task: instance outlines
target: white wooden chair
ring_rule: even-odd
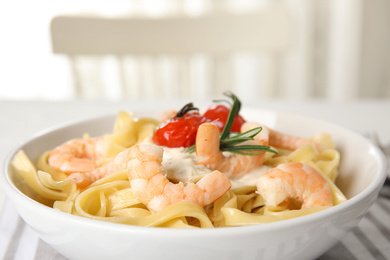
[[[153,18],[131,17],[103,17],[88,15],[61,15],[54,18],[51,23],[52,48],[54,53],[68,55],[74,80],[75,96],[82,97],[102,98],[107,96],[116,97],[199,97],[220,95],[224,90],[233,90],[244,99],[267,95],[271,95],[274,88],[274,82],[278,75],[275,63],[272,59],[289,49],[294,42],[294,22],[288,9],[279,5],[272,5],[262,10],[246,14],[217,13],[191,17],[183,16]],[[256,56],[268,53],[267,66],[252,74],[264,76],[262,87],[255,84],[248,86],[244,83],[248,67],[244,64],[240,70],[241,75],[237,72],[240,62],[240,55],[253,58],[252,62],[256,62]]]

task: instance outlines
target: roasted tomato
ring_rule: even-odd
[[[158,145],[174,148],[177,147],[189,147],[195,144],[196,134],[199,126],[203,123],[209,121],[205,117],[200,115],[197,108],[195,108],[191,102],[185,106],[174,116],[166,120],[159,125],[156,129],[153,138],[154,143]]]
[[[209,120],[214,122],[221,132],[222,132],[223,129],[226,123],[230,110],[231,109],[223,105],[217,105],[212,107],[211,107],[205,112],[203,116]],[[243,117],[238,114],[237,114],[233,122],[231,129],[232,132],[241,132],[241,127],[244,122],[245,124],[245,121]]]

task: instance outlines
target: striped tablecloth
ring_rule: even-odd
[[[381,260],[390,259],[390,181],[387,180],[376,202],[372,206],[367,214],[361,221],[359,225],[354,229],[338,244],[323,255],[318,258],[319,260],[336,259],[360,259],[364,260],[373,259]],[[0,218],[0,259],[9,260],[35,260],[50,259],[61,260],[66,258],[57,252],[39,238],[36,234],[19,216],[10,201],[6,200]]]

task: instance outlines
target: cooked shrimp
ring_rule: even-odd
[[[258,192],[264,199],[266,206],[276,206],[283,202],[291,200],[295,200],[302,203],[302,208],[307,208],[319,206],[333,206],[331,189],[326,179],[318,172],[308,165],[303,163],[287,163],[279,165],[278,167],[272,169],[258,179],[257,186]]]
[[[211,172],[196,183],[189,183],[186,185],[179,183],[175,184],[170,182],[167,178],[162,167],[163,147],[147,144],[132,146],[129,151],[129,161],[127,165],[128,174],[132,190],[136,197],[149,208],[154,211],[159,211],[168,206],[177,202],[184,201],[190,201],[196,203],[202,207],[213,202],[219,198],[232,187],[230,181],[225,174],[218,171]]]
[[[130,183],[133,192],[138,199],[152,210],[158,211],[174,203],[181,201],[192,201],[203,207],[213,202],[222,196],[231,186],[230,181],[225,174],[218,171],[211,172],[196,183],[188,183],[186,186],[182,183],[173,184],[167,179],[164,168],[162,167],[163,149],[162,147],[150,144],[139,144],[131,147],[121,152],[110,162],[90,172],[82,173],[73,173],[68,178],[76,182],[79,188],[83,188],[103,177],[112,173],[122,170],[127,170]]]
[[[311,143],[309,140],[302,138],[283,133],[279,132],[275,130],[269,129],[269,145],[272,146],[279,148],[291,150],[295,150],[300,147],[306,144]]]
[[[198,164],[201,164],[212,170],[218,170],[230,176],[239,176],[263,165],[265,152],[262,152],[258,155],[249,155],[229,154],[227,157],[220,149],[219,129],[213,123],[203,123],[198,129],[195,146],[198,160]],[[267,128],[263,128],[263,130],[256,135],[253,140],[245,142],[244,144],[268,145],[268,137],[269,133]],[[244,132],[262,125],[255,123],[247,123],[249,122],[243,124],[241,131]]]
[[[81,172],[89,172],[93,170],[97,167],[96,160],[103,157],[105,152],[105,146],[103,138],[87,138],[83,139],[77,139],[71,140],[53,149],[50,153],[48,160],[49,165],[55,169],[66,173]]]
[[[70,174],[67,178],[72,180],[76,183],[79,188],[84,188],[88,186],[92,183],[108,175],[122,170],[126,170],[127,167],[129,148],[120,153],[109,162],[89,172],[75,172]]]

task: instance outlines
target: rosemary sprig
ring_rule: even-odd
[[[237,96],[230,92],[226,92],[223,94],[233,99],[233,104],[229,113],[226,123],[222,132],[220,136],[220,139],[221,141],[229,137],[229,134],[234,121],[235,117],[238,113],[240,109],[241,105],[241,103],[237,97]]]
[[[244,145],[238,145],[244,142],[251,140],[253,140],[256,135],[262,131],[262,127],[257,127],[247,131],[243,133],[230,132],[232,126],[235,118],[239,111],[241,107],[241,103],[237,97],[233,93],[229,92],[225,92],[224,94],[229,97],[233,99],[233,103],[230,111],[224,128],[220,136],[220,150],[243,155],[260,155],[263,151],[267,152],[278,153],[272,149],[268,146],[258,145],[250,145],[252,144]],[[195,152],[195,144],[187,149],[187,152]]]
[[[240,133],[230,132],[229,138],[228,138],[224,140],[220,140],[220,146],[233,146],[238,144],[249,140],[253,140],[254,136],[256,136],[262,129],[262,127],[256,127],[258,128],[254,128],[243,133]]]
[[[257,127],[240,134],[235,133],[231,133],[227,139],[220,141],[220,150],[243,155],[259,155],[262,151],[276,153],[276,151],[272,150],[269,146],[257,145],[247,144],[249,145],[237,145],[246,141],[253,140],[256,135],[261,132],[262,128],[261,127]]]

